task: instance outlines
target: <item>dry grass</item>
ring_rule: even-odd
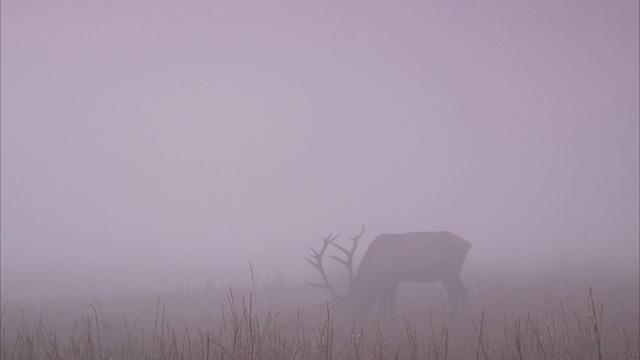
[[[41,303],[7,303],[2,307],[0,359],[639,359],[639,285],[637,272],[608,271],[603,266],[595,268],[553,270],[533,275],[515,275],[498,269],[467,272],[466,281],[470,288],[472,306],[468,313],[456,313],[453,318],[446,316],[445,295],[439,284],[424,286],[407,285],[402,287],[398,307],[406,315],[385,322],[376,308],[362,325],[354,323],[322,303],[321,293],[299,284],[276,283],[241,291],[228,288],[170,292],[146,296],[111,297],[91,291],[87,300],[60,300]]]

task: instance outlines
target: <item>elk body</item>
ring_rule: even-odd
[[[347,249],[333,242],[340,236],[323,238],[323,246],[319,252],[314,249],[311,259],[306,259],[321,273],[324,283],[311,285],[326,288],[332,293],[338,303],[345,304],[349,312],[357,318],[364,318],[375,301],[379,300],[382,307],[386,309],[390,316],[394,315],[398,284],[405,282],[442,282],[450,298],[453,308],[462,303],[466,308],[467,302],[467,290],[461,279],[460,273],[471,244],[466,240],[450,232],[415,232],[400,234],[384,234],[376,237],[367,250],[355,275],[353,269],[353,257],[360,238],[364,232],[364,227],[360,234],[351,238],[352,242],[352,249]],[[330,256],[346,266],[349,285],[346,295],[340,296],[329,281],[323,267],[323,256],[329,244],[333,245],[345,254],[346,258]]]

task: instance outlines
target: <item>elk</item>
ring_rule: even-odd
[[[309,285],[327,289],[333,295],[335,303],[344,306],[349,314],[354,315],[356,319],[363,319],[378,298],[381,306],[392,319],[395,312],[398,283],[405,282],[434,282],[441,281],[450,298],[454,311],[459,302],[467,308],[467,290],[461,279],[460,273],[471,244],[466,240],[450,232],[445,231],[433,232],[414,232],[399,234],[382,234],[375,238],[367,250],[355,274],[353,270],[353,258],[360,239],[364,233],[364,225],[360,234],[350,237],[352,247],[348,249],[334,242],[342,235],[323,237],[322,247],[318,250],[311,248],[312,252],[311,256],[305,259],[318,270],[324,283],[309,283]],[[341,296],[330,282],[323,264],[323,257],[330,244],[345,254],[345,258],[329,255],[334,259],[346,267],[349,286],[345,296]]]

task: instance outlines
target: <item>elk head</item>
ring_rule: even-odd
[[[319,271],[324,283],[310,285],[328,289],[334,297],[334,302],[340,305],[344,305],[349,313],[360,319],[364,318],[375,301],[379,299],[381,305],[392,318],[394,314],[398,283],[406,282],[442,282],[451,300],[454,309],[460,303],[467,307],[467,290],[460,277],[461,269],[471,245],[468,241],[447,231],[433,232],[415,232],[400,234],[383,234],[375,238],[367,250],[357,271],[353,272],[353,257],[364,231],[364,226],[359,234],[351,237],[352,245],[350,250],[335,243],[340,235],[323,237],[323,245],[319,251],[312,248],[312,256],[306,260]],[[347,268],[348,289],[346,295],[340,296],[330,282],[323,266],[323,257],[330,244],[345,254],[346,258],[332,257]]]

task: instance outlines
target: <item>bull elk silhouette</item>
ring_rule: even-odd
[[[453,310],[460,303],[467,308],[467,290],[460,275],[463,264],[471,245],[467,240],[447,231],[433,232],[414,232],[399,234],[382,234],[375,238],[367,250],[356,273],[353,269],[353,258],[360,239],[364,233],[364,226],[358,235],[350,237],[352,247],[348,249],[334,242],[342,235],[323,237],[322,247],[318,250],[311,248],[313,254],[306,259],[321,275],[323,283],[309,283],[309,285],[327,289],[334,296],[334,302],[345,306],[348,312],[358,319],[363,319],[378,298],[382,308],[386,310],[389,316],[393,317],[395,313],[398,284],[404,282],[434,282],[441,281],[450,298]],[[345,254],[345,258],[329,255],[334,259],[346,267],[349,285],[346,295],[341,296],[330,282],[323,265],[323,259],[328,246],[332,245]]]

